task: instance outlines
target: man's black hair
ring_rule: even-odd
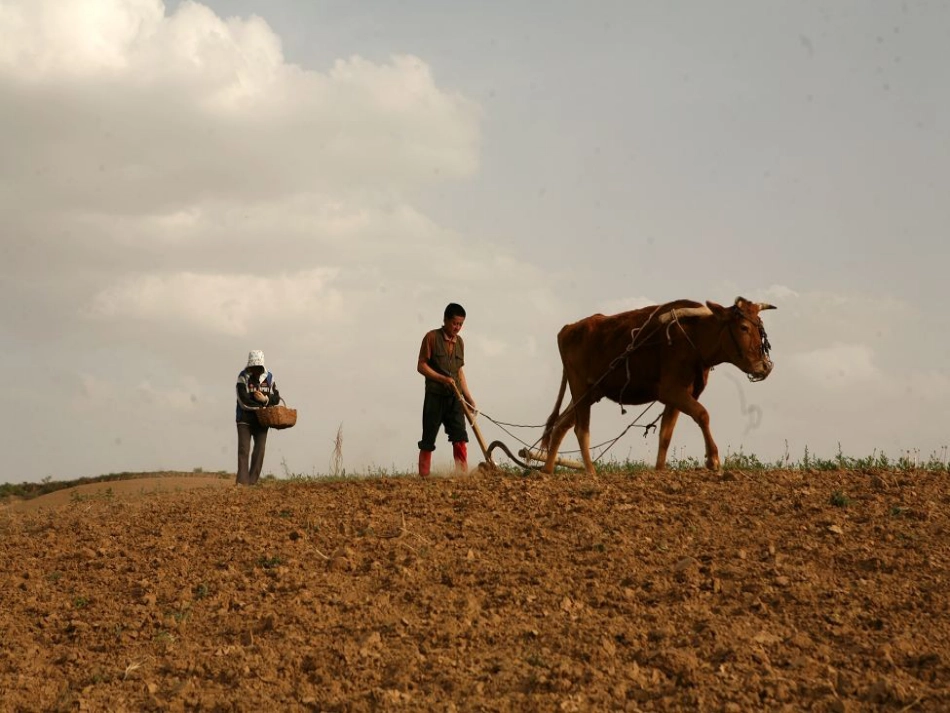
[[[456,303],[449,303],[444,310],[444,321],[452,319],[455,317],[459,317],[466,318],[466,313],[463,307]]]

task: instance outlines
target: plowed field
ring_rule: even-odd
[[[351,479],[337,482],[267,482],[254,488],[214,487],[64,496],[43,507],[0,506],[0,711],[376,711],[610,711],[614,710],[787,711],[950,711],[950,489],[946,472],[677,472],[598,476],[473,473],[464,477]]]

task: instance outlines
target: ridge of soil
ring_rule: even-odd
[[[950,623],[947,592],[950,555],[950,490],[946,473],[755,471],[526,476],[478,470],[467,476],[419,480],[411,477],[267,483],[251,488],[216,486],[86,497],[26,510],[0,508],[0,633],[0,710],[414,711],[577,711],[600,710],[802,711],[950,711]]]
[[[234,483],[235,475],[223,476],[219,474],[195,474],[167,472],[163,473],[131,475],[120,479],[94,480],[26,498],[10,498],[0,501],[0,513],[4,508],[14,511],[30,511],[42,508],[54,508],[70,502],[78,502],[93,499],[133,498],[160,493],[174,493],[201,487],[227,487]]]

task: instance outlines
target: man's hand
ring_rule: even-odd
[[[258,402],[262,404],[267,404],[270,398],[265,394],[259,391],[255,391],[257,392],[253,392],[252,397]]]

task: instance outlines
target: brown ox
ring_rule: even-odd
[[[718,450],[710,431],[708,412],[697,400],[706,385],[710,368],[726,362],[736,365],[754,381],[765,379],[772,370],[767,337],[759,315],[760,310],[775,309],[772,305],[750,302],[739,296],[731,308],[707,301],[705,306],[696,302],[681,300],[610,316],[598,314],[564,326],[558,334],[558,344],[563,366],[563,375],[556,404],[547,422],[541,444],[547,451],[544,472],[553,473],[559,447],[568,429],[573,425],[587,473],[595,473],[589,450],[590,407],[605,397],[620,404],[634,405],[658,401],[665,405],[660,426],[656,469],[665,468],[668,449],[679,412],[689,415],[702,430],[705,443],[705,465],[713,471],[720,468]],[[566,385],[570,385],[572,400],[563,413],[559,413]]]

